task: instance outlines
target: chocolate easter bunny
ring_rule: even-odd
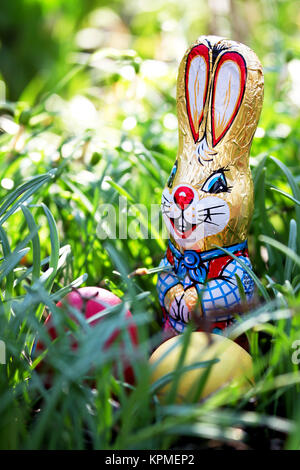
[[[252,139],[258,123],[263,99],[263,74],[261,65],[255,53],[243,44],[213,36],[199,38],[187,51],[180,64],[177,85],[177,110],[179,125],[179,145],[177,157],[166,186],[162,194],[162,212],[169,234],[168,249],[160,265],[168,268],[159,275],[157,287],[159,300],[163,310],[165,330],[175,334],[182,332],[197,308],[203,318],[210,318],[214,332],[221,332],[232,320],[233,313],[241,302],[237,276],[241,282],[248,302],[254,294],[254,282],[238,262],[217,247],[223,247],[240,259],[245,265],[251,267],[247,246],[247,236],[253,209],[253,186],[249,164],[249,155]]]

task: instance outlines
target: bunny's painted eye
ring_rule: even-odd
[[[172,169],[171,173],[167,182],[167,186],[170,188],[172,187],[173,183],[177,170],[177,160],[176,160]]]
[[[205,181],[205,182],[201,189],[205,192],[209,193],[214,194],[225,192],[230,192],[231,188],[227,185],[227,181],[225,176],[224,174],[224,170],[219,170],[215,172]]]

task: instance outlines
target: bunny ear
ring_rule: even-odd
[[[236,52],[227,52],[222,55],[217,66],[214,76],[212,98],[212,112],[211,116],[212,122],[212,143],[213,147],[219,143],[229,129],[235,118],[239,109],[244,94],[245,88],[247,71],[245,62],[242,56]]]
[[[191,130],[193,135],[194,141],[197,142],[199,135],[199,128],[203,118],[203,112],[207,94],[209,74],[209,50],[207,46],[200,44],[192,49],[188,55],[186,64],[185,81],[185,88],[187,112]]]

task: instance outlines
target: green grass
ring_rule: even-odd
[[[150,384],[149,356],[160,340],[161,316],[156,290],[157,268],[166,246],[161,220],[158,230],[155,217],[149,222],[137,204],[142,204],[150,210],[151,204],[159,204],[161,193],[174,162],[177,149],[177,129],[169,125],[176,113],[174,95],[177,65],[166,61],[160,77],[152,78],[147,75],[146,46],[156,32],[151,30],[142,35],[142,20],[129,25],[135,41],[135,51],[104,48],[99,51],[73,51],[65,78],[52,85],[47,81],[35,92],[35,82],[27,84],[19,101],[2,103],[0,111],[1,128],[0,141],[0,237],[1,241],[0,280],[0,339],[6,343],[6,364],[0,366],[0,449],[154,449],[183,448],[189,444],[198,449],[220,446],[235,448],[272,448],[278,441],[281,448],[300,449],[300,380],[299,367],[291,362],[296,340],[300,340],[300,172],[299,168],[300,118],[289,99],[287,85],[279,86],[279,79],[289,60],[285,51],[290,45],[286,31],[277,37],[280,46],[275,69],[265,67],[265,101],[260,125],[265,135],[253,139],[251,164],[255,191],[255,209],[249,237],[249,249],[253,267],[252,276],[257,286],[257,306],[243,316],[227,334],[233,339],[243,332],[248,336],[255,369],[255,384],[246,394],[237,387],[225,387],[201,403],[174,404],[176,373],[167,405],[160,405],[156,393],[161,383]],[[80,324],[71,321],[68,311],[56,307],[56,303],[74,288],[85,285],[106,287],[124,300],[93,328],[72,309]],[[119,209],[120,196],[130,214],[128,220],[130,233],[137,234],[135,238],[100,239],[99,228],[104,227],[105,212],[99,211],[103,204],[113,204],[117,215],[117,231],[124,230],[123,214]],[[137,380],[133,388],[123,381],[119,345],[106,350],[104,346],[114,328],[120,328],[126,354],[132,359]],[[46,347],[42,362],[53,370],[52,387],[48,390],[36,368],[40,359],[31,354],[36,337],[41,338]],[[133,352],[128,336],[124,314],[129,307],[138,328],[140,347]],[[53,343],[43,328],[44,310],[52,313],[59,336]],[[147,267],[149,275],[127,277],[139,267]],[[145,229],[152,230],[153,238],[143,239],[141,235]],[[6,132],[8,120],[15,123],[13,133]],[[70,347],[71,332],[78,345],[76,351]],[[279,130],[283,123],[291,130],[285,136]],[[266,64],[270,60],[267,54],[259,58]],[[114,363],[119,370],[117,375],[112,373]],[[5,189],[9,183],[14,185],[10,190]]]

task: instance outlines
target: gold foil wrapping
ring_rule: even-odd
[[[177,159],[177,170],[171,187],[165,186],[164,195],[171,198],[174,188],[189,185],[202,200],[210,194],[200,191],[208,177],[222,168],[226,173],[226,179],[231,191],[218,193],[217,197],[227,203],[229,210],[229,216],[225,227],[217,233],[198,238],[188,246],[188,250],[206,251],[219,246],[225,247],[246,240],[253,210],[253,186],[249,164],[249,154],[252,140],[258,123],[263,101],[263,76],[262,67],[255,53],[243,44],[213,36],[201,36],[188,50],[180,63],[177,85],[177,111],[179,127],[179,145]],[[219,117],[219,122],[215,124],[214,130],[216,137],[220,136],[224,122],[233,111],[234,106],[239,107],[222,139],[213,147],[212,122],[212,113]],[[196,59],[202,63],[188,64],[189,55],[194,48],[200,45],[207,47],[209,67],[206,74],[205,58]],[[196,140],[191,127],[191,118],[197,125],[197,115],[193,115],[197,103],[204,108],[198,112],[201,119]],[[182,253],[186,248],[170,230],[170,239]],[[240,75],[244,62],[246,70],[245,84],[241,91],[237,90],[243,79]],[[228,54],[229,61],[223,69],[218,65],[223,55]],[[198,143],[203,141],[201,159],[197,158]],[[205,83],[207,90],[205,104],[201,101]],[[190,82],[187,81],[187,66],[190,67]],[[219,112],[216,108],[221,104],[225,108]],[[187,99],[191,101],[189,117]],[[190,89],[190,96],[186,95],[188,85]],[[205,82],[208,77],[207,82],[201,83],[201,73]],[[237,102],[240,92],[240,103]],[[218,74],[216,79],[216,69]]]

